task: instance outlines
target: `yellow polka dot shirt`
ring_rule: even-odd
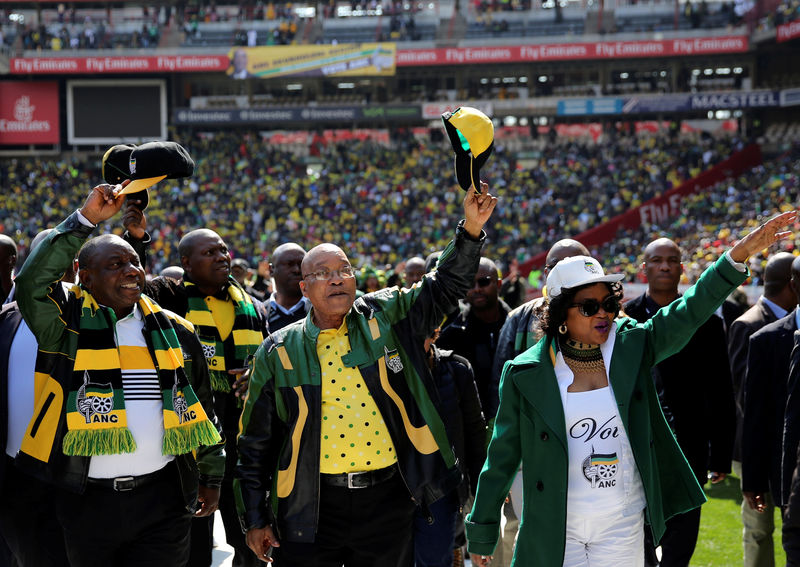
[[[317,352],[321,367],[322,389],[322,411],[320,472],[324,474],[336,474],[385,468],[396,462],[397,458],[388,430],[380,413],[357,368],[349,368],[344,365],[341,357],[350,351],[346,322],[338,329],[328,329],[320,332],[317,343]]]

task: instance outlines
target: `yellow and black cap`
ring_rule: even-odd
[[[454,167],[457,179],[461,188],[466,191],[472,187],[480,194],[480,169],[487,161],[493,150],[494,129],[491,119],[479,110],[471,107],[461,107],[452,112],[446,112],[442,114],[442,120],[455,153]]]
[[[166,178],[176,179],[193,175],[195,165],[185,148],[174,142],[164,142],[154,141],[137,146],[130,144],[115,145],[107,150],[102,159],[102,176],[106,183],[118,184],[127,179],[132,181],[119,193],[129,195],[135,194],[135,198],[142,201],[141,208],[145,208],[150,200],[146,189]]]

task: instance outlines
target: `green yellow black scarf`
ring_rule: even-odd
[[[101,308],[87,291],[75,286],[71,291],[83,301],[70,391],[68,395],[66,420],[68,430],[63,441],[63,451],[65,455],[88,456],[128,453],[135,451],[136,444],[127,424],[119,354],[115,339],[113,311]],[[147,343],[152,352],[162,391],[164,434],[162,453],[176,455],[188,453],[203,445],[214,445],[220,442],[220,436],[203,409],[185,375],[183,354],[172,322],[159,306],[143,295],[138,303],[143,315]]]
[[[228,337],[223,341],[206,302],[205,297],[191,281],[184,281],[188,299],[188,309],[185,317],[194,325],[204,351],[210,372],[212,389],[218,392],[228,393],[235,378],[226,371],[246,367],[263,340],[261,329],[252,298],[231,279],[226,291],[234,306],[234,320],[232,330]]]

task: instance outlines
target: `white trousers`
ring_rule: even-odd
[[[619,512],[605,516],[593,516],[589,517],[568,513],[567,522],[564,567],[644,567],[644,510],[642,512],[625,517]]]

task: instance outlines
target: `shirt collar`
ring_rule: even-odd
[[[128,315],[117,321],[117,323],[130,320],[143,321],[143,315],[139,307],[138,308],[138,303],[133,305],[133,310]]]
[[[286,309],[275,300],[275,293],[273,292],[270,297],[269,302],[271,306],[280,310],[285,314],[290,315],[297,311],[301,309],[305,309],[308,303],[308,298],[304,296],[294,305],[290,308]]]
[[[776,303],[768,299],[763,295],[760,297],[773,313],[777,319],[785,317],[789,312],[789,311],[776,304]]]

